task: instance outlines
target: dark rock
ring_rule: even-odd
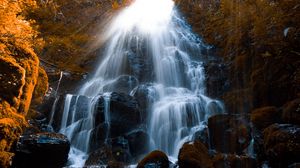
[[[107,165],[107,168],[125,168],[126,166],[127,165],[121,162],[111,161],[109,161]]]
[[[95,166],[106,165],[110,163],[114,164],[117,163],[127,164],[131,162],[131,158],[132,158],[129,151],[128,141],[123,137],[120,137],[112,139],[108,139],[106,140],[106,144],[103,143],[99,149],[94,150],[90,153],[88,158],[85,163],[86,166]]]
[[[193,140],[195,141],[197,140],[201,142],[208,148],[209,148],[209,142],[210,144],[209,140],[208,129],[206,126],[204,129],[199,130],[195,132],[193,136]]]
[[[271,167],[277,168],[282,167],[287,167],[291,164],[300,160],[300,130],[299,126],[288,124],[273,124],[264,130],[263,135],[264,133],[264,145],[265,151]]]
[[[149,136],[145,131],[141,130],[135,130],[129,133],[125,136],[128,141],[129,145],[130,152],[133,157],[137,157],[141,155],[146,153],[148,149],[149,143]]]
[[[227,111],[231,114],[248,114],[252,108],[252,90],[248,88],[246,89],[236,89],[229,92],[224,93],[223,97],[222,95],[222,100],[224,100],[224,104],[226,108]]]
[[[110,136],[115,137],[124,134],[133,130],[138,127],[141,122],[141,118],[138,106],[138,102],[131,96],[123,94],[121,94],[113,92],[111,95],[110,102]]]
[[[131,156],[130,155],[128,152],[128,150],[123,148],[123,147],[113,144],[115,145],[102,145],[102,147],[96,150],[89,154],[89,156],[85,163],[85,166],[94,166],[109,165],[113,167],[122,164],[122,165],[130,163]]]
[[[295,99],[297,100],[294,100],[285,104],[283,108],[282,118],[284,122],[294,124],[300,125],[300,99]]]
[[[153,63],[152,58],[153,57],[149,56],[149,51],[147,51],[147,39],[138,35],[137,35],[133,37],[132,36],[127,38],[129,39],[128,43],[130,46],[127,51],[123,52],[126,58],[126,74],[129,74],[136,77],[141,83],[144,82],[152,81],[154,77],[153,70]]]
[[[251,112],[251,121],[256,128],[260,129],[260,130],[265,128],[274,123],[280,122],[281,118],[280,120],[281,115],[279,110],[275,107],[271,106],[266,106],[268,107],[264,107],[256,109]]]
[[[213,168],[213,164],[211,159],[209,155],[207,147],[199,141],[196,141],[192,143],[185,143],[181,149],[180,150],[178,158],[178,164],[180,168]]]
[[[114,138],[122,136],[135,129],[139,127],[141,123],[141,119],[138,102],[131,96],[125,94],[113,92],[111,94],[109,102],[105,102],[103,96],[100,97],[97,104],[96,110],[94,114],[95,118],[95,127],[92,133],[92,140],[98,144],[101,144],[105,138]],[[109,115],[110,120],[109,123],[105,123],[105,113],[106,105],[109,105],[108,110],[109,108]],[[96,146],[96,149],[100,147],[101,146]]]
[[[222,64],[221,60],[212,60],[205,65],[205,68],[207,76],[206,80],[207,94],[209,97],[216,98],[220,98],[224,92],[228,90],[229,85],[227,75],[227,69],[225,64]]]
[[[89,154],[89,156],[85,163],[85,166],[91,166],[104,165],[108,163],[110,161],[115,161],[112,150],[107,145],[106,147],[105,145],[100,148]]]
[[[90,143],[93,144],[93,148],[89,150],[91,151],[89,152],[93,152],[96,149],[100,148],[104,143],[107,137],[108,139],[109,135],[109,127],[107,123],[102,123],[104,124],[100,124],[95,127],[91,132],[91,136]]]
[[[25,135],[20,138],[17,144],[16,149],[16,154],[13,163],[14,166],[20,168],[34,167],[59,168],[65,165],[67,161],[70,148],[70,144],[66,136],[61,134],[53,133],[36,133],[38,134]]]
[[[122,136],[112,139],[110,139],[111,148],[112,148],[113,157],[119,162],[129,163],[131,161],[131,157],[129,149],[129,144],[127,139],[126,139]]]
[[[53,116],[53,119],[52,126],[55,131],[58,132],[61,126],[61,122],[62,120],[65,107],[64,108],[65,105],[67,96],[71,96],[69,113],[72,112],[74,112],[75,113],[74,118],[74,122],[75,122],[85,117],[88,113],[89,107],[89,103],[91,100],[91,98],[85,96],[69,95],[62,95],[58,97],[57,96],[56,100],[52,98],[51,103],[52,103],[51,108],[47,110],[47,113],[45,113],[48,117],[50,121],[52,116]],[[73,115],[68,115],[68,120],[67,125],[71,124],[71,117],[73,117]],[[46,105],[49,106],[51,105]]]
[[[289,164],[288,168],[300,168],[300,163],[294,163],[290,165]]]
[[[212,148],[223,153],[234,153],[241,154],[245,148],[249,145],[251,138],[251,129],[249,123],[246,118],[240,115],[228,115],[224,114],[222,115],[217,115],[213,116],[208,119],[208,126],[210,139],[210,143]]]
[[[169,162],[168,157],[165,153],[155,150],[157,151],[153,151],[146,156],[138,163],[137,168],[145,168],[154,167],[165,168],[169,168]]]
[[[233,168],[256,168],[258,167],[255,159],[245,155],[241,156],[230,154],[224,154],[218,153],[220,154],[216,154],[213,158],[213,162],[214,168],[222,168],[226,167]]]
[[[154,87],[150,84],[145,84],[143,85],[139,85],[135,92],[134,91],[134,96],[136,99],[138,101],[142,116],[143,121],[146,121],[147,119],[147,113],[149,109],[154,102],[158,95],[155,94],[157,93],[153,93],[152,87]]]
[[[139,82],[135,77],[127,75],[125,75],[118,77],[116,80],[111,83],[108,84],[103,87],[103,91],[106,92],[115,92],[127,94],[129,95],[132,90],[136,87],[138,86]]]

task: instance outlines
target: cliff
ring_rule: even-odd
[[[215,46],[217,51],[216,55],[220,56],[223,59],[228,71],[226,76],[228,84],[227,88],[223,89],[218,97],[224,100],[228,108],[228,113],[247,113],[256,108],[270,105],[280,107],[288,101],[299,97],[300,87],[299,83],[300,65],[300,50],[298,45],[300,41],[300,24],[299,1],[295,0],[282,1],[264,0],[258,0],[252,1],[248,0],[238,1],[227,0],[213,1],[200,0],[192,1],[191,0],[185,1],[177,0],[178,7],[192,26],[193,30],[203,37],[207,43]],[[219,74],[207,74],[210,76]],[[213,86],[208,86],[208,91],[209,89]]]
[[[0,163],[0,167],[7,167],[10,163],[11,156],[13,156],[11,148],[22,132],[22,128],[26,127],[25,117],[28,113],[33,93],[38,80],[39,72],[39,60],[34,50],[38,50],[43,44],[41,39],[37,38],[37,33],[31,26],[33,21],[25,19],[26,11],[35,8],[35,2],[30,0],[15,1],[4,0],[0,2],[0,84]],[[44,93],[36,93],[39,95]]]

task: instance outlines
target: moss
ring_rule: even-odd
[[[13,153],[0,151],[0,166],[1,168],[5,168],[10,167],[12,161],[12,157],[15,155]]]
[[[18,107],[20,103],[20,99],[23,91],[23,88],[25,84],[25,69],[18,64],[15,59],[8,55],[4,56],[6,57],[0,57],[0,94],[1,92],[0,98],[7,101],[15,107]]]
[[[36,84],[34,89],[32,102],[31,105],[38,105],[42,103],[45,95],[48,90],[49,85],[48,82],[48,77],[45,71],[42,67],[39,67],[39,76],[38,74],[37,84]]]
[[[10,149],[12,145],[18,138],[21,133],[22,130],[19,123],[15,122],[13,119],[9,118],[2,118],[4,119],[0,119],[0,138],[1,136],[0,145],[0,151],[6,151],[10,150]]]

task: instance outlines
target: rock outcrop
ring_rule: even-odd
[[[35,1],[30,0],[22,1],[14,1],[4,0],[0,2],[0,21],[1,25],[0,36],[0,110],[0,157],[1,155],[0,163],[1,167],[8,167],[11,162],[10,160],[12,155],[11,146],[15,143],[22,132],[23,127],[27,125],[25,118],[29,110],[32,98],[39,76],[39,60],[34,50],[35,49],[40,49],[42,43],[41,39],[37,38],[37,32],[33,30],[29,21],[25,19],[26,11],[35,8]]]
[[[34,134],[28,134],[22,135],[16,146],[16,155],[14,158],[14,166],[20,168],[34,167],[38,167],[59,168],[64,166],[67,161],[70,148],[70,143],[67,138],[67,137],[61,134],[55,133],[36,133]]]

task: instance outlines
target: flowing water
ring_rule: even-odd
[[[128,94],[134,95],[138,88],[142,87],[146,90],[148,106],[147,111],[147,116],[145,122],[150,139],[149,151],[157,149],[162,150],[172,157],[177,157],[180,148],[184,142],[191,140],[195,132],[204,129],[208,116],[217,113],[223,112],[223,107],[221,102],[211,99],[205,95],[205,77],[204,66],[205,58],[200,53],[209,46],[204,45],[199,37],[192,33],[190,28],[178,13],[174,7],[174,2],[171,0],[136,0],[128,7],[123,10],[112,22],[106,33],[106,50],[93,77],[83,85],[78,95],[82,95],[88,97],[83,106],[79,96],[75,95],[67,95],[65,99],[64,109],[60,126],[60,132],[68,136],[71,142],[70,160],[74,166],[82,166],[90,149],[93,145],[90,140],[91,133],[95,124],[95,120],[93,116],[99,96],[104,97],[105,115],[105,121],[109,130],[110,120],[110,112],[109,105],[111,92],[120,90],[120,87],[112,85],[126,75],[128,80],[125,87],[122,91]]]

